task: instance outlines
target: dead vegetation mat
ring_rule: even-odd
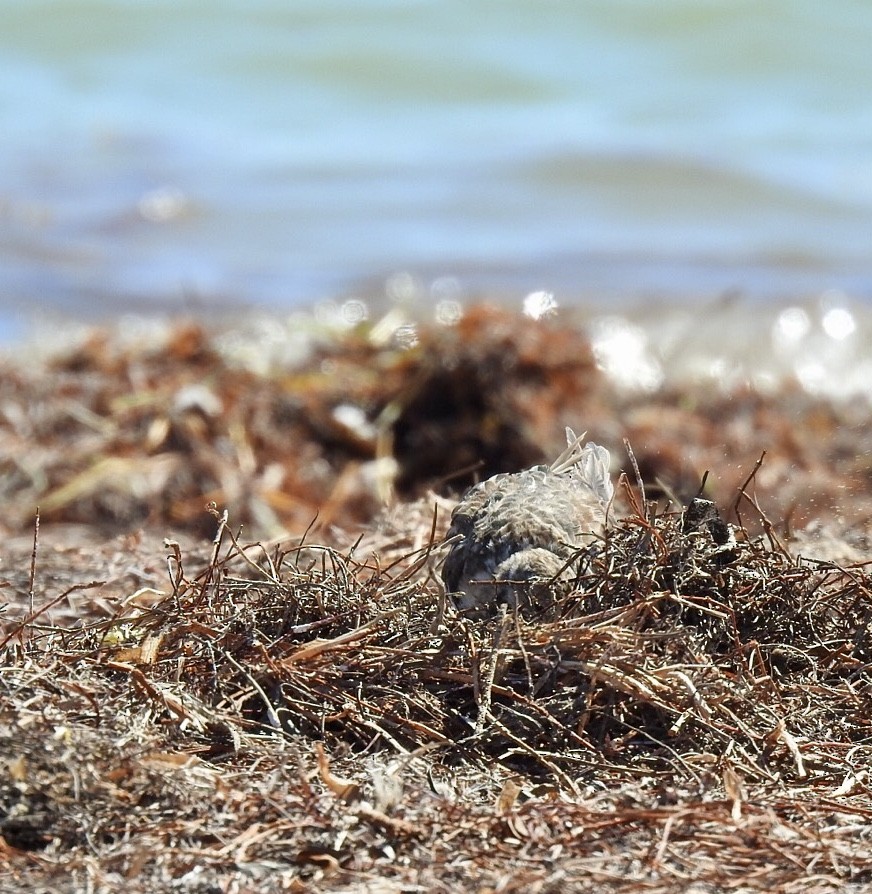
[[[868,532],[872,494],[868,406],[822,403],[786,382],[777,395],[703,387],[644,394],[619,393],[600,375],[583,332],[491,309],[474,307],[453,327],[421,327],[413,340],[397,340],[369,324],[331,338],[312,337],[304,355],[251,367],[199,325],[179,325],[164,340],[124,343],[106,331],[46,360],[0,363],[0,595],[8,603],[0,618],[0,891],[525,891],[863,891],[872,886],[872,818]],[[574,590],[547,619],[501,614],[484,623],[457,615],[438,583],[451,497],[469,481],[552,457],[567,423],[588,429],[635,484],[619,488],[624,510],[582,565]],[[739,537],[690,502],[702,485]]]
[[[427,500],[400,508],[356,543],[241,543],[225,515],[213,514],[219,530],[206,556],[167,541],[164,587],[144,590],[115,608],[115,616],[72,626],[47,620],[72,593],[42,593],[38,551],[31,569],[34,611],[4,627],[0,673],[2,890],[443,891],[722,890],[864,890],[872,881],[870,642],[870,581],[866,570],[797,558],[772,537],[725,542],[691,510],[661,513],[645,503],[613,527],[591,555],[555,618],[526,620],[507,611],[487,622],[465,620],[447,604],[433,576],[440,556],[436,510]]]
[[[317,517],[321,528],[367,526],[391,492],[408,501],[430,491],[453,496],[475,481],[551,459],[562,449],[566,424],[610,449],[615,469],[632,474],[623,445],[628,439],[649,490],[682,502],[693,496],[708,471],[706,495],[728,511],[751,464],[765,451],[767,460],[758,477],[769,515],[796,528],[837,515],[846,527],[865,536],[872,516],[872,429],[868,402],[855,400],[838,404],[809,395],[790,380],[765,395],[746,385],[703,380],[644,392],[620,390],[598,369],[586,332],[561,318],[540,320],[486,306],[470,307],[455,325],[384,326],[385,320],[368,321],[338,332],[278,321],[244,333],[213,332],[193,321],[143,333],[96,330],[59,350],[0,359],[0,534],[15,536],[29,531],[37,505],[44,523],[84,525],[113,534],[153,526],[176,537],[184,533],[210,537],[214,532],[202,509],[209,500],[227,508],[252,538],[302,531]]]

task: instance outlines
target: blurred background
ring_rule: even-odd
[[[621,461],[628,438],[644,478],[680,502],[696,493],[708,470],[708,491],[726,508],[764,450],[767,465],[756,480],[779,516],[799,525],[827,510],[869,522],[872,465],[872,4],[858,0],[478,0],[0,0],[0,468],[7,527],[29,531],[36,504],[47,519],[122,526],[154,522],[215,528],[204,501],[230,506],[237,521],[270,532],[371,513],[394,484],[404,496],[532,463],[560,448],[566,422],[588,430]],[[233,324],[203,333],[199,321]],[[87,323],[117,322],[102,334]]]
[[[80,318],[112,317],[130,311],[215,311],[258,305],[283,311],[329,299],[463,301],[485,295],[519,306],[530,292],[548,291],[560,305],[708,306],[727,293],[753,305],[808,301],[815,307],[799,325],[819,329],[833,309],[849,316],[847,336],[872,296],[872,7],[864,2],[669,0],[486,0],[472,4],[451,0],[251,0],[241,3],[194,0],[0,0],[0,338],[12,340],[34,309]]]

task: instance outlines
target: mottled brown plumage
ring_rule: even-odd
[[[443,581],[459,609],[472,616],[486,616],[496,612],[501,604],[516,605],[523,611],[547,608],[556,598],[569,590],[585,548],[602,532],[607,506],[613,494],[609,473],[609,453],[591,442],[580,448],[580,439],[567,429],[568,449],[550,466],[537,466],[521,472],[497,475],[471,488],[455,508],[448,537],[451,547],[443,568]]]

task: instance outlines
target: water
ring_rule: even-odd
[[[223,308],[258,305],[284,309],[330,297],[379,294],[405,270],[425,293],[493,294],[518,301],[533,288],[553,290],[561,302],[699,301],[733,290],[768,303],[840,290],[854,304],[872,300],[872,5],[862,2],[670,0],[485,0],[473,4],[452,0],[254,0],[218,3],[193,0],[0,0],[0,337],[35,308],[88,318],[136,309]]]

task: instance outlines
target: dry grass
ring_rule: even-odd
[[[263,506],[287,523],[326,495],[334,519],[349,527],[367,508],[348,481],[390,443],[410,493],[442,479],[404,461],[403,444],[425,445],[447,431],[470,433],[466,449],[475,450],[471,386],[430,433],[416,399],[459,360],[438,370],[428,350],[459,351],[476,388],[496,379],[499,356],[512,356],[518,390],[490,396],[482,438],[508,438],[525,450],[574,401],[602,421],[606,387],[589,367],[556,355],[543,365],[525,351],[549,333],[518,330],[515,343],[494,323],[486,335],[424,334],[419,355],[387,354],[373,347],[323,348],[347,375],[341,388],[311,372],[305,407],[285,416],[303,372],[257,380],[223,365],[199,332],[153,355],[121,354],[104,343],[79,364],[63,361],[62,393],[21,377],[5,380],[5,429],[8,514],[2,566],[8,602],[0,635],[0,891],[525,891],[863,891],[872,883],[870,578],[864,561],[865,531],[827,545],[820,534],[790,541],[759,507],[769,507],[767,473],[747,455],[740,500],[720,501],[723,515],[739,520],[735,541],[706,504],[648,502],[638,484],[620,487],[626,511],[587,559],[573,592],[549,620],[504,615],[481,623],[457,615],[443,597],[438,570],[451,501],[433,494],[396,501],[357,536],[323,522],[303,535],[247,543],[235,515],[255,529]],[[353,457],[351,433],[319,428],[344,388],[376,418],[395,420]],[[183,469],[153,491],[81,478],[108,456]],[[207,375],[225,413],[171,403],[184,384]],[[150,397],[135,412],[120,406],[114,377],[135,368]],[[227,491],[258,481],[231,509],[193,512],[214,494],[212,475]],[[142,519],[138,498],[151,522],[179,532],[161,551],[151,533],[122,533]],[[833,467],[826,427],[804,468]],[[35,539],[24,505],[54,493]],[[357,381],[350,369],[380,362],[382,385]],[[44,392],[30,419],[13,409],[39,386]],[[651,457],[635,441],[641,478],[652,492]],[[778,412],[772,403],[758,413],[763,438]],[[642,405],[629,398],[614,411],[629,419]],[[740,416],[758,397],[738,395],[731,406]],[[775,466],[791,455],[773,436]],[[293,451],[279,454],[280,418]],[[853,561],[802,558],[801,554],[853,556]],[[692,413],[714,416],[719,397]],[[582,374],[591,385],[581,397],[573,385]],[[853,497],[858,514],[869,502],[861,490]],[[109,520],[122,536],[100,535]],[[222,456],[226,436],[240,449]],[[327,462],[316,487],[310,472]],[[281,461],[285,478],[266,472]],[[75,530],[57,524],[91,521]]]
[[[0,822],[9,888],[168,890],[457,890],[473,882],[479,890],[676,890],[859,890],[872,880],[870,788],[869,579],[864,569],[800,560],[759,539],[724,545],[688,513],[634,514],[613,527],[554,621],[534,623],[512,615],[474,624],[445,607],[432,573],[438,551],[426,504],[410,507],[405,529],[390,525],[363,545],[241,545],[222,516],[211,554],[199,565],[170,541],[166,595],[145,608],[130,604],[112,618],[70,629],[27,618],[8,627],[3,643],[1,736],[4,740]],[[423,547],[402,554],[402,544],[423,536]]]

